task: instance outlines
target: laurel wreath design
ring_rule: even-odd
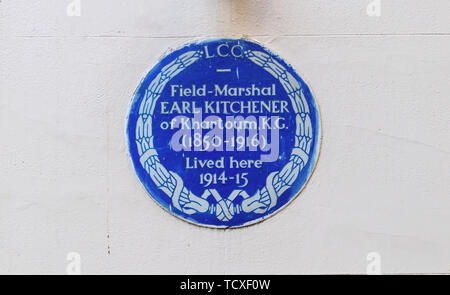
[[[182,54],[163,68],[150,84],[146,91],[145,96],[140,106],[139,115],[136,126],[136,142],[141,164],[157,187],[165,193],[171,199],[173,207],[189,215],[198,213],[215,215],[222,222],[230,221],[233,217],[242,212],[249,213],[264,214],[276,205],[279,197],[294,183],[300,172],[306,165],[309,159],[311,145],[313,138],[313,130],[310,118],[308,105],[305,99],[302,87],[287,69],[265,52],[248,50],[244,52],[245,57],[268,72],[281,83],[290,98],[296,117],[296,127],[295,144],[288,162],[281,170],[270,173],[266,180],[266,185],[251,196],[245,190],[235,190],[226,198],[221,197],[216,189],[205,189],[201,196],[196,195],[184,185],[182,178],[175,172],[167,170],[160,161],[153,142],[154,138],[152,132],[152,117],[156,103],[167,83],[179,73],[200,59],[203,55],[203,51],[190,51]],[[239,196],[243,197],[239,205],[232,202]],[[211,195],[216,202],[211,203],[207,200]]]

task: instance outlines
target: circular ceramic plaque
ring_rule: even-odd
[[[128,119],[127,131],[130,154],[138,177],[151,197],[162,207],[174,215],[197,225],[222,228],[243,226],[258,222],[272,215],[285,206],[298,195],[311,175],[318,157],[320,141],[320,125],[319,112],[310,89],[289,64],[266,48],[254,42],[242,39],[214,39],[189,44],[167,55],[146,75],[134,95]]]

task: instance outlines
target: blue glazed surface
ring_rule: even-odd
[[[171,213],[187,221],[200,225],[212,227],[237,227],[261,221],[279,210],[293,199],[301,190],[312,173],[317,159],[320,143],[320,122],[318,109],[310,90],[293,68],[279,57],[257,43],[241,39],[213,39],[187,45],[165,56],[146,76],[138,87],[133,99],[128,119],[127,132],[130,153],[137,175],[152,198]],[[279,142],[277,158],[260,163],[259,168],[230,168],[230,157],[238,161],[261,160],[261,155],[268,155],[269,151],[261,151],[262,142],[256,151],[250,151],[247,145],[244,150],[222,151],[202,151],[188,150],[174,151],[173,136],[180,128],[165,128],[179,115],[191,118],[195,115],[172,107],[174,102],[191,106],[193,102],[203,111],[203,119],[212,115],[224,121],[230,116],[279,118],[285,123],[277,138],[268,131],[267,141]],[[205,100],[212,104],[217,101],[240,102],[244,105],[249,101],[261,102],[278,101],[286,106],[283,113],[270,112],[261,108],[255,113],[242,112],[234,113],[224,113],[225,108],[219,107],[219,113],[206,114]],[[236,96],[214,95],[217,86],[221,90],[225,84],[229,88],[273,88],[276,92],[263,95],[242,93]],[[188,168],[187,157],[190,165],[196,160],[222,160],[225,165],[211,168]],[[180,96],[181,89],[192,89],[193,85],[208,90],[204,96]],[[226,178],[206,186],[205,173],[219,178],[223,172]],[[243,177],[237,185],[237,178],[244,176],[248,179],[248,184],[242,188]],[[203,136],[212,129],[199,130]]]

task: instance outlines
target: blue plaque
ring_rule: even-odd
[[[181,219],[202,226],[224,228],[245,226],[264,220],[284,207],[298,195],[312,174],[319,152],[321,132],[318,107],[308,86],[288,63],[261,45],[245,39],[213,39],[189,44],[165,56],[146,76],[136,90],[131,106],[127,127],[129,150],[136,172],[148,193],[160,206]]]

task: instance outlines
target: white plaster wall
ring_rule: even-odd
[[[450,269],[450,17],[450,0],[382,0],[381,17],[367,17],[366,6],[371,0],[105,0],[81,0],[81,17],[68,17],[65,7],[74,0],[0,0],[0,274],[36,273],[65,274],[67,252],[80,252],[82,274],[136,274],[366,273],[368,252],[379,252],[383,273],[448,273]],[[323,146],[316,171],[301,196],[279,214],[261,224],[238,230],[211,230],[190,225],[164,212],[144,192],[128,158],[124,128],[130,99],[140,80],[164,52],[194,38],[243,35],[261,41],[293,64],[309,83],[321,108],[323,129]]]

